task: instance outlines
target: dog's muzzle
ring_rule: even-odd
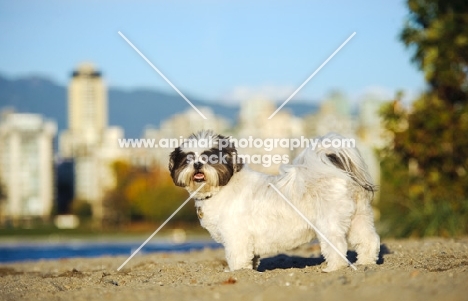
[[[193,179],[196,182],[201,182],[205,181],[205,176],[201,169],[203,167],[203,163],[199,162],[195,162],[194,165],[193,165],[196,170],[194,174]]]

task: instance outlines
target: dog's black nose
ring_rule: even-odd
[[[203,165],[203,163],[199,162],[195,162],[194,165],[195,170],[196,169],[200,169]]]

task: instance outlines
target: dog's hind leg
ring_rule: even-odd
[[[364,202],[364,200],[359,200],[358,203],[356,215],[352,218],[350,229],[348,235],[348,240],[351,246],[356,250],[358,257],[356,264],[375,264],[378,258],[380,247],[380,239],[375,230],[372,208],[368,202]]]
[[[260,263],[260,257],[259,255],[255,255],[253,259],[252,260],[253,269],[257,270]]]
[[[350,223],[350,217],[346,218],[343,218],[339,220],[329,219],[323,220],[317,224],[317,227],[320,231],[322,235],[318,234],[317,237],[319,240],[321,248],[321,252],[325,259],[327,264],[326,268],[322,269],[323,272],[331,272],[347,266],[348,262],[343,257],[344,255],[346,259],[348,245],[346,239],[346,234],[348,231]]]
[[[338,234],[339,235],[334,234],[332,235],[323,233],[328,240],[338,250],[336,250],[326,241],[322,237],[318,236],[320,242],[321,250],[322,255],[324,256],[327,264],[326,268],[322,269],[323,272],[331,272],[342,268],[347,266],[348,264],[346,260],[340,256],[340,253],[345,256],[347,252],[347,245],[346,240],[344,235]]]
[[[320,232],[316,234],[320,242],[321,252],[325,258],[327,265],[322,272],[330,272],[347,266],[348,262],[346,258],[348,244],[346,240],[346,235],[349,231],[352,216],[355,211],[355,204],[353,200],[349,198],[345,183],[342,181],[334,181],[332,187],[334,188],[327,192],[326,198],[321,199],[317,199],[316,207],[318,211],[317,217],[310,220],[312,221]]]

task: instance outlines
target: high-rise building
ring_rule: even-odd
[[[0,214],[3,219],[11,219],[16,220],[27,217],[48,217],[51,213],[54,195],[53,186],[53,139],[56,133],[57,127],[54,122],[43,119],[39,114],[22,114],[10,112],[6,112],[1,115],[0,126],[0,182],[6,198],[1,204]]]
[[[74,190],[75,194],[74,198],[89,202],[92,207],[94,217],[99,218],[103,216],[102,201],[107,190],[112,188],[115,181],[111,169],[112,162],[122,156],[122,151],[118,146],[118,139],[123,137],[123,130],[118,127],[108,127],[107,120],[107,89],[100,72],[95,69],[91,63],[84,63],[79,66],[77,70],[73,72],[68,92],[68,130],[62,133],[60,137],[59,151],[62,158],[74,160],[75,176]]]
[[[68,131],[62,134],[60,148],[61,155],[65,157],[85,156],[101,143],[104,133],[107,128],[107,91],[100,72],[96,71],[91,63],[84,63],[78,67],[78,69],[72,73],[72,77],[68,91]]]

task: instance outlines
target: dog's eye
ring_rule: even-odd
[[[211,154],[210,151],[206,151],[202,152],[200,156],[209,156]]]
[[[187,160],[185,160],[187,164],[190,163],[195,160],[195,155],[193,153],[189,153],[188,155],[187,153],[186,159]]]
[[[215,150],[206,150],[208,151],[204,151],[202,154],[202,156],[210,157],[213,156],[215,156],[219,153]]]

